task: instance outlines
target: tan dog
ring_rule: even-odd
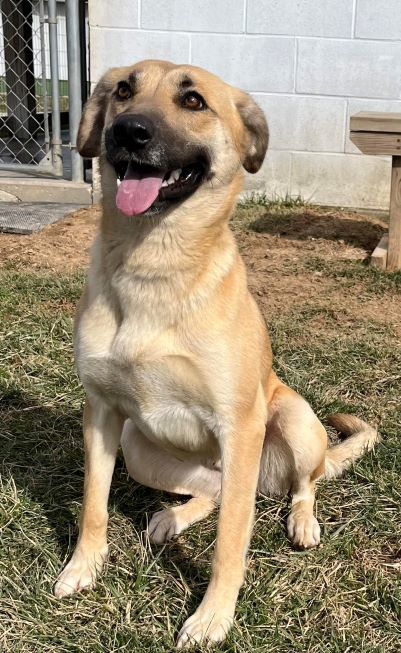
[[[58,579],[54,593],[60,597],[92,585],[107,553],[107,501],[117,450],[121,442],[129,474],[138,482],[165,491],[193,496],[187,503],[155,514],[149,525],[149,536],[156,542],[163,542],[204,517],[220,504],[217,541],[209,587],[197,611],[184,623],[178,638],[178,647],[203,639],[222,641],[232,623],[237,596],[244,577],[245,560],[253,521],[255,493],[292,493],[292,506],[288,521],[288,535],[296,546],[306,548],[319,544],[320,529],[313,512],[316,479],[337,475],[376,441],[376,431],[355,417],[336,416],[332,422],[351,438],[328,450],[326,432],[306,401],[279,380],[272,370],[271,350],[264,322],[247,287],[246,272],[228,223],[242,185],[242,168],[255,173],[263,163],[269,134],[263,113],[250,96],[197,67],[147,60],[131,67],[112,69],[100,80],[84,110],[77,144],[83,157],[101,156],[103,211],[100,232],[95,243],[87,285],[78,310],[75,344],[77,366],[87,394],[84,416],[85,460],[85,486],[79,540],[72,558]]]

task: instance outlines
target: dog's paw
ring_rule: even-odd
[[[224,640],[232,626],[233,622],[233,617],[231,613],[226,613],[205,608],[201,605],[192,616],[187,619],[178,635],[177,644],[178,649],[186,648],[201,642],[206,643],[216,643]]]
[[[84,589],[93,587],[96,577],[100,572],[107,554],[107,548],[99,551],[93,552],[89,555],[85,554],[77,549],[71,559],[62,572],[56,582],[54,589],[55,598],[62,598]]]
[[[148,527],[148,533],[151,541],[157,544],[162,544],[183,531],[192,523],[186,519],[185,509],[185,505],[182,506],[177,506],[157,512],[153,515]]]
[[[290,513],[287,522],[288,535],[294,546],[303,549],[311,548],[317,546],[320,542],[320,527],[318,521],[313,515],[304,513]]]

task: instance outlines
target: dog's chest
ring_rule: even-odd
[[[94,316],[87,315],[81,320],[77,341],[77,362],[79,374],[86,389],[109,404],[118,408],[126,415],[131,418],[147,437],[168,448],[183,451],[209,451],[216,446],[215,433],[221,427],[210,402],[207,398],[208,391],[196,362],[190,354],[180,348],[169,333],[151,328],[150,324],[144,325],[135,320],[123,320],[119,326],[103,320],[101,329]]]

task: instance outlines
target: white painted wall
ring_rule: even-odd
[[[95,82],[108,67],[128,64],[144,58],[161,58],[203,66],[231,83],[251,92],[266,112],[271,132],[271,146],[263,168],[256,176],[248,176],[246,187],[273,195],[300,195],[311,202],[367,208],[387,208],[389,199],[390,161],[384,157],[370,157],[360,154],[348,139],[349,115],[360,110],[401,111],[401,0],[89,0],[91,81]]]

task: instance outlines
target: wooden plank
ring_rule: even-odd
[[[389,239],[387,262],[387,270],[392,271],[401,269],[401,156],[394,156],[392,160],[392,174],[391,185],[390,208]]]
[[[371,266],[384,270],[386,269],[388,248],[388,234],[385,234],[381,239],[372,254],[370,261]]]
[[[360,151],[366,154],[379,155],[393,155],[397,156],[401,155],[401,133],[386,133],[382,132],[378,133],[371,132],[351,131],[350,136],[350,140],[358,147]]]
[[[350,131],[368,131],[382,132],[401,133],[401,113],[381,112],[359,112],[351,116],[350,121]]]

